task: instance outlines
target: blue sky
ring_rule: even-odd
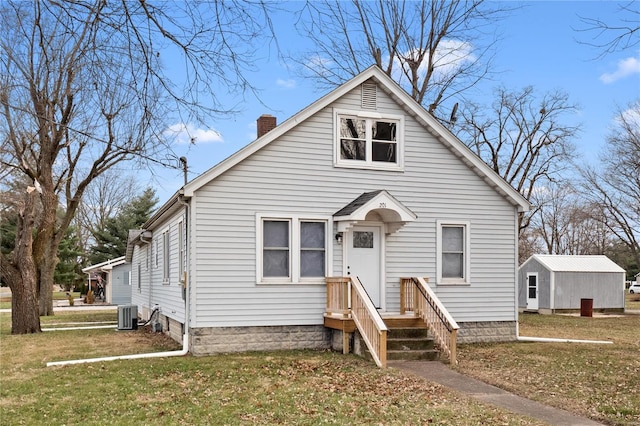
[[[578,2],[536,1],[525,2],[504,21],[500,22],[495,30],[502,34],[494,64],[495,75],[492,80],[483,82],[477,88],[486,105],[493,100],[493,89],[499,85],[514,91],[532,85],[538,95],[558,89],[568,92],[571,102],[579,106],[580,111],[571,124],[582,123],[582,133],[573,141],[578,147],[578,152],[584,159],[593,161],[601,151],[617,109],[625,107],[640,96],[640,45],[632,51],[617,52],[598,58],[599,50],[586,44],[596,33],[575,31],[586,26],[579,17],[597,18],[605,22],[618,22],[618,7],[629,2],[595,1]],[[211,120],[207,128],[197,128],[191,124],[176,123],[173,130],[188,126],[191,134],[197,137],[196,146],[176,143],[175,152],[188,158],[190,180],[255,139],[255,121],[263,112],[275,115],[280,123],[322,96],[326,92],[317,91],[313,82],[300,78],[294,69],[290,69],[274,55],[258,62],[259,72],[249,75],[249,79],[260,91],[261,103],[249,96],[240,106],[242,112],[232,117]],[[183,176],[178,170],[155,170],[155,176],[142,184],[155,187],[162,204],[183,184]],[[283,15],[275,17],[280,47],[291,54],[303,49],[305,41],[296,34],[291,16]],[[507,2],[505,6],[516,6],[515,2]],[[301,3],[293,3],[292,8],[299,8]]]

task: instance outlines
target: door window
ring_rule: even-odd
[[[374,238],[373,232],[365,231],[354,231],[353,238],[353,248],[373,248],[374,246],[373,242]]]
[[[528,276],[528,298],[531,299],[535,299],[537,295],[537,276],[533,275]]]

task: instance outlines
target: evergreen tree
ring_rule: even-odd
[[[147,221],[151,215],[158,201],[155,192],[152,188],[147,188],[141,195],[126,203],[118,214],[106,220],[103,229],[99,229],[94,233],[96,241],[95,245],[91,247],[88,259],[90,264],[96,264],[125,255],[129,229],[137,229]]]
[[[67,229],[65,237],[61,242],[58,249],[58,254],[59,262],[56,267],[54,275],[54,282],[64,286],[67,290],[79,282],[82,282],[84,278],[81,268],[80,258],[83,253],[74,227],[72,225]]]

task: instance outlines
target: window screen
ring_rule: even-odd
[[[304,222],[300,222],[300,273],[301,277],[321,277],[325,276],[325,248],[326,244],[325,225],[323,222]]]
[[[263,277],[289,277],[290,240],[290,221],[270,221],[266,220],[263,224]]]
[[[464,227],[460,226],[447,226],[442,228],[442,278],[464,278]]]

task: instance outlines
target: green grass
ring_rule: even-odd
[[[11,309],[11,296],[6,297],[0,297],[0,309]],[[68,298],[67,292],[61,291],[55,291],[51,294],[54,301],[59,300],[67,300]],[[80,292],[70,292],[71,295],[76,299],[80,297]]]
[[[584,318],[573,316],[525,314],[520,316],[520,335],[527,336],[594,340],[612,340],[615,344],[607,345],[572,343],[518,343],[463,345],[459,351],[459,371],[518,394],[613,425],[640,425],[640,316]]]
[[[47,361],[176,349],[177,344],[163,336],[142,329],[134,332],[117,332],[109,330],[92,330],[53,332],[22,336],[8,336],[6,327],[2,327],[0,361],[0,416],[3,424],[51,425],[209,424],[218,425],[288,424],[305,425],[328,424],[383,424],[387,425],[452,424],[479,425],[493,424],[516,425],[537,425],[542,423],[477,402],[420,378],[392,369],[383,370],[358,357],[330,352],[300,351],[264,353],[249,353],[203,357],[191,356],[120,361],[46,368]],[[56,321],[77,322],[80,317],[73,314],[56,315]],[[7,322],[6,314],[0,314],[1,323]],[[108,318],[112,313],[100,313],[101,318]]]
[[[281,352],[134,360],[47,368],[46,363],[50,361],[178,349],[179,345],[166,337],[143,329],[133,332],[119,332],[105,329],[39,333],[35,335],[10,336],[10,314],[0,314],[0,417],[4,424],[200,424],[395,424],[539,424],[532,420],[485,405],[421,379],[393,369],[382,370],[359,358],[330,352]],[[612,340],[614,345],[563,343],[515,343],[460,345],[458,370],[523,396],[613,425],[638,425],[640,419],[640,316],[593,318],[525,314],[520,317],[520,335],[528,336]],[[74,311],[41,318],[43,329],[81,321],[116,321],[116,311]]]

